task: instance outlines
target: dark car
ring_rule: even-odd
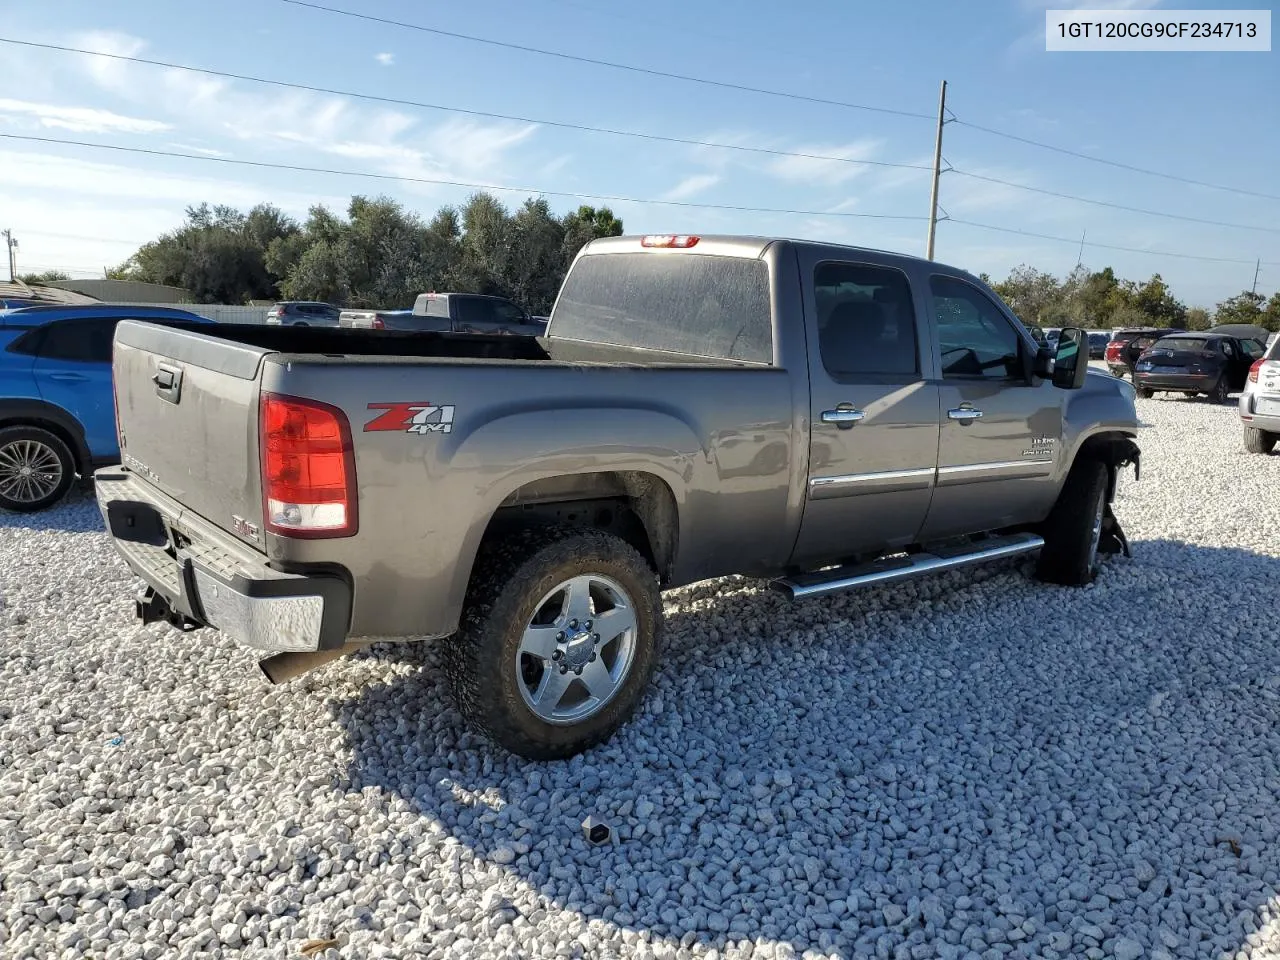
[[[274,304],[267,313],[266,324],[273,325],[314,326],[338,326],[341,309],[331,304],[320,302],[286,301]]]
[[[1139,328],[1121,328],[1113,332],[1104,350],[1104,358],[1111,373],[1119,378],[1127,374],[1132,375],[1140,354],[1162,337],[1173,334],[1185,332],[1176,328],[1137,327]]]
[[[1110,338],[1107,333],[1095,331],[1087,334],[1089,349],[1089,358],[1092,360],[1100,360],[1105,359],[1106,351]]]
[[[1138,358],[1134,372],[1134,382],[1138,396],[1148,398],[1155,392],[1180,392],[1192,397],[1205,393],[1215,402],[1226,402],[1229,394],[1243,390],[1251,365],[1265,355],[1265,346],[1257,340],[1203,333],[1181,333],[1160,338]]]

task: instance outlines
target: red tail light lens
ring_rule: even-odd
[[[347,537],[357,532],[357,492],[352,441],[348,419],[340,409],[317,401],[264,393],[260,405],[260,436],[265,525],[269,532],[293,538]]]
[[[686,249],[691,248],[699,242],[700,237],[687,235],[649,235],[642,238],[641,243],[642,247],[657,248],[665,248]]]
[[[372,320],[370,328],[380,330],[385,329],[385,322],[379,317],[375,316]]]
[[[1258,382],[1262,365],[1266,361],[1263,359],[1259,359],[1252,364],[1248,373],[1248,378],[1249,382]]]
[[[1118,342],[1109,342],[1106,347],[1106,358],[1110,360],[1118,359],[1119,357],[1122,345]]]

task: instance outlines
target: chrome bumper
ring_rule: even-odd
[[[147,623],[162,619],[184,630],[208,626],[261,653],[302,652],[336,649],[344,644],[350,616],[351,592],[346,581],[334,575],[285,573],[267,565],[266,559],[203,520],[183,514],[180,507],[130,472],[114,466],[95,473],[95,488],[99,506],[116,548],[131,570],[147,584],[137,600],[138,617]]]

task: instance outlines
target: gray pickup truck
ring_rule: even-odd
[[[863,249],[786,240],[670,236],[602,239],[585,246],[565,279],[544,338],[222,326],[208,334],[127,321],[116,332],[114,367],[122,465],[96,473],[97,500],[120,553],[143,582],[137,615],[188,630],[212,626],[259,653],[267,677],[276,683],[379,639],[441,640],[457,702],[465,715],[507,749],[530,758],[566,758],[610,736],[637,706],[660,651],[661,590],[731,573],[761,577],[795,600],[1036,551],[1039,578],[1068,586],[1093,580],[1100,552],[1129,552],[1111,507],[1120,468],[1138,460],[1133,386],[1088,369],[1084,332],[1067,328],[1053,350],[1038,344],[987,286],[965,272],[914,258]]]

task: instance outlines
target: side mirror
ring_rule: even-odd
[[[1088,357],[1087,336],[1081,328],[1067,327],[1061,331],[1053,351],[1052,384],[1063,389],[1081,389],[1084,385],[1088,370]]]

